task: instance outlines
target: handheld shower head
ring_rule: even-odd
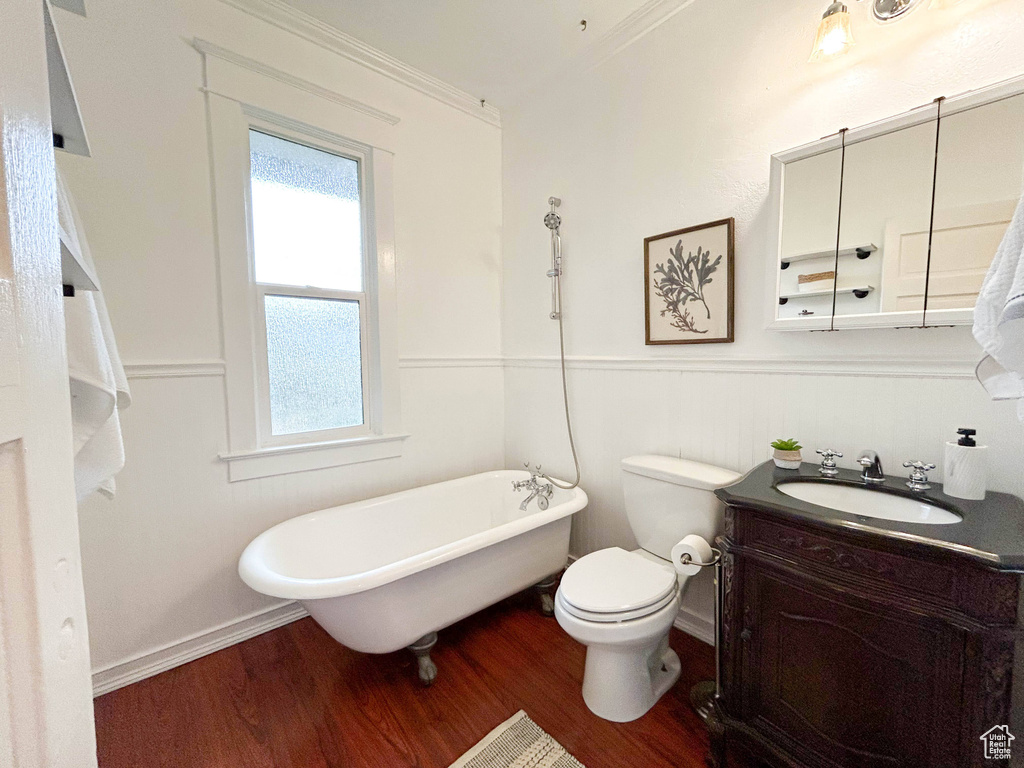
[[[548,201],[551,207],[551,211],[544,216],[544,223],[551,231],[556,231],[560,228],[561,219],[555,210],[561,203],[561,199],[551,196]]]

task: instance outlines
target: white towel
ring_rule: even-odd
[[[112,497],[115,490],[114,476],[123,468],[125,459],[118,412],[130,404],[130,393],[102,294],[98,291],[77,291],[75,296],[66,298],[64,304],[71,400],[76,496],[80,501],[95,490]],[[70,242],[94,275],[95,270],[76,208],[58,168],[57,176],[58,217],[62,236]]]
[[[983,284],[975,307],[973,333],[975,338],[987,354],[977,366],[976,376],[994,400],[1019,399],[1018,416],[1024,423],[1024,198],[1022,198],[992,262]]]

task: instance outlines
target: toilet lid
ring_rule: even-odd
[[[674,570],[667,564],[663,566],[620,548],[614,547],[589,554],[572,564],[562,576],[559,592],[564,603],[590,614],[609,614],[634,613],[639,609],[664,603],[671,599],[676,589],[677,580]]]
[[[666,606],[675,603],[678,599],[677,590],[672,590],[662,599],[651,604],[630,611],[618,612],[591,612],[576,607],[568,603],[560,591],[556,592],[556,614],[558,606],[566,613],[583,620],[598,623],[617,623],[628,622],[635,619],[645,618],[660,611]]]

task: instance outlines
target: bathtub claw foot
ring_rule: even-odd
[[[437,667],[430,657],[430,652],[437,642],[437,633],[433,632],[426,635],[407,648],[416,656],[418,665],[418,676],[424,687],[429,687],[435,681],[438,672]]]
[[[537,584],[532,588],[537,592],[539,603],[539,609],[542,615],[546,617],[552,617],[554,614],[554,601],[551,592],[556,583],[556,578],[552,576]]]

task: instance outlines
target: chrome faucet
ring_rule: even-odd
[[[538,478],[546,478],[541,472],[541,466],[537,465],[527,480],[513,481],[513,491],[529,490],[530,494],[522,501],[519,507],[520,511],[526,511],[530,502],[536,498],[538,506],[542,511],[547,509],[555,487],[549,482],[539,482]],[[529,472],[530,468],[528,461],[523,464]]]
[[[864,483],[870,485],[880,484],[884,482],[885,478],[881,461],[877,453],[872,450],[863,450],[857,460],[862,468],[861,478]]]
[[[916,461],[903,461],[903,467],[911,469],[906,485],[913,491],[919,492],[927,490],[931,488],[928,479],[927,472],[936,468],[935,463],[927,463]]]
[[[823,457],[820,465],[819,472],[822,476],[831,478],[838,475],[838,470],[835,458],[842,458],[844,454],[830,449],[819,449],[816,452]]]

